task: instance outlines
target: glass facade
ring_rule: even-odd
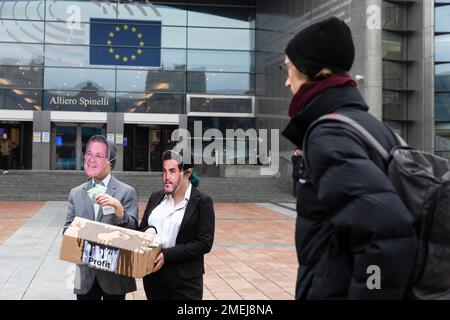
[[[435,148],[437,154],[446,157],[450,159],[450,22],[449,18],[450,14],[450,1],[440,1],[436,0],[435,3],[435,107],[436,133]]]
[[[224,132],[242,122],[242,116],[253,129],[255,125],[255,31],[256,1],[191,1],[187,4],[176,1],[118,1],[13,0],[0,2],[0,109],[13,110],[51,111],[158,114],[157,123],[148,117],[138,124],[124,120],[123,128],[114,128],[116,134],[123,134],[123,169],[135,171],[160,170],[160,151],[167,145],[172,131],[200,117],[206,123],[220,124],[218,128]],[[50,145],[49,168],[59,170],[82,170],[82,155],[86,137],[90,132],[109,133],[105,120],[89,123],[87,113],[79,118],[50,121]],[[32,133],[27,127],[20,132],[20,137],[26,135],[27,146],[32,147]],[[187,120],[176,124],[172,115],[185,115]],[[0,119],[0,129],[7,129]]]
[[[408,54],[407,50],[408,42],[408,14],[408,4],[397,3],[382,1],[382,49],[383,54],[382,71],[383,103],[383,120],[407,140],[408,140],[408,126],[407,122],[409,118],[408,109]]]
[[[192,94],[253,96],[255,91],[255,8],[250,6],[233,6],[222,0],[221,5],[173,4],[162,2],[84,1],[43,1],[4,1],[0,7],[0,109],[35,110],[126,112],[157,113],[186,113],[186,95]],[[159,68],[123,64],[119,65],[93,65],[90,44],[92,19],[117,19],[133,21],[139,30],[139,21],[161,21],[161,46],[153,49],[161,52],[161,64]],[[104,51],[121,49],[105,43]],[[239,111],[233,106],[229,106],[233,112]],[[139,47],[146,48],[144,43]]]

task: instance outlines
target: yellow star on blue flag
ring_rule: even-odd
[[[140,66],[161,67],[161,21],[126,20],[120,19],[105,19],[91,18],[90,23],[90,65],[127,65]]]

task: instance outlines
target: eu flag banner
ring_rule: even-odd
[[[161,67],[161,21],[126,20],[112,19],[106,19],[90,18],[90,65],[125,65],[138,66]]]

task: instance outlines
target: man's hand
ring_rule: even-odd
[[[107,194],[96,195],[95,201],[98,205],[103,206],[109,206],[114,208],[115,210],[115,214],[119,220],[123,219],[124,215],[124,210],[122,205],[119,200],[118,200]]]
[[[156,272],[161,269],[164,264],[164,257],[162,251],[158,256],[155,261],[155,265],[152,271],[152,272]]]

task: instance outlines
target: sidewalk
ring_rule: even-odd
[[[204,299],[254,299],[258,300],[269,299],[293,299],[294,295],[297,264],[294,241],[295,215],[293,204],[242,204],[221,203],[215,204],[216,218],[216,232],[213,250],[205,257],[206,271],[204,278]],[[0,299],[29,299],[46,300],[75,299],[72,293],[74,273],[74,264],[59,260],[62,227],[65,218],[66,202],[22,202],[0,201],[0,262],[2,266],[0,270]],[[145,299],[141,279],[137,279],[138,291],[127,295],[127,299]],[[140,202],[140,211],[142,215],[146,204]]]

